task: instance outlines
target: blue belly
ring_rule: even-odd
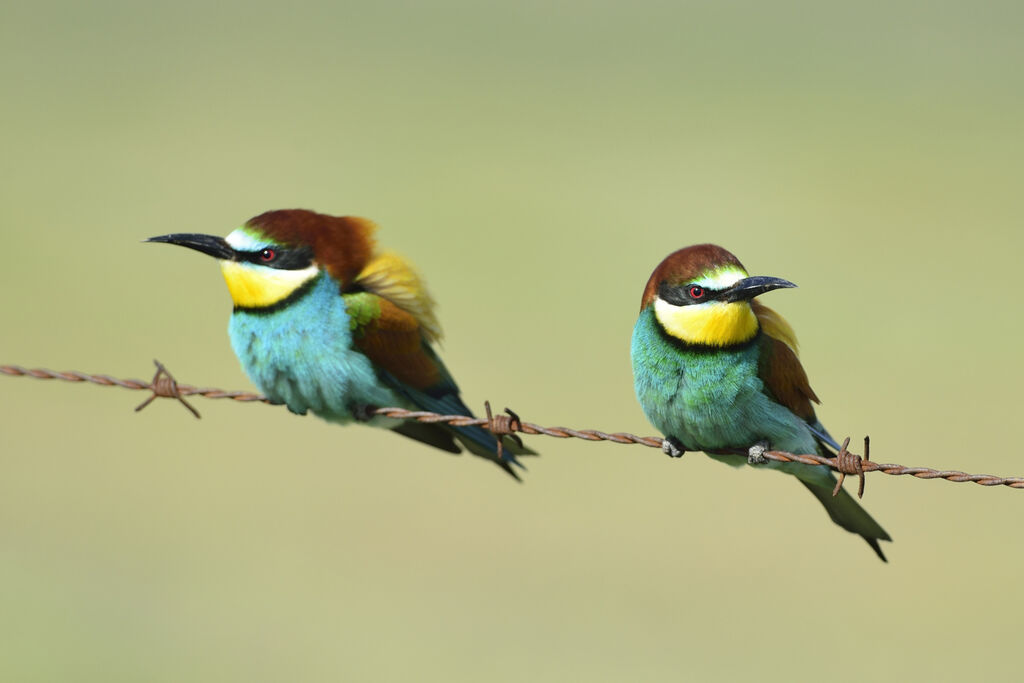
[[[362,406],[388,406],[405,404],[394,392],[380,382],[368,358],[353,348],[350,325],[338,284],[326,274],[322,274],[303,297],[276,311],[268,313],[235,311],[228,326],[231,344],[249,378],[274,402],[286,404],[292,412],[303,414],[309,411],[334,422],[345,423],[353,420],[353,409]]]

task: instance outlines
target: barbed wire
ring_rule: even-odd
[[[845,439],[839,452],[834,458],[813,454],[794,454],[782,451],[759,451],[757,455],[747,449],[728,449],[709,452],[714,455],[738,455],[784,463],[795,462],[813,466],[825,466],[837,471],[840,475],[833,494],[837,494],[847,474],[859,476],[858,497],[863,495],[865,473],[878,472],[894,476],[908,475],[920,479],[940,479],[958,483],[969,482],[989,487],[1002,486],[1024,490],[1024,477],[1001,477],[985,474],[971,474],[954,470],[940,470],[869,461],[869,440],[865,437],[865,456],[861,457],[848,450],[849,438]],[[560,427],[546,427],[521,420],[518,415],[506,408],[506,414],[492,415],[488,401],[486,407],[488,417],[483,418],[461,415],[447,415],[426,411],[416,411],[395,407],[376,408],[374,414],[391,418],[430,423],[441,423],[453,426],[479,426],[493,433],[501,444],[501,437],[522,434],[639,445],[663,449],[665,441],[662,437],[652,436],[643,437],[624,432],[609,433],[597,430]],[[197,419],[200,413],[185,400],[185,396],[199,396],[211,399],[225,399],[246,403],[258,402],[272,404],[268,398],[258,393],[207,388],[178,383],[159,361],[154,361],[157,371],[153,380],[121,379],[102,374],[92,374],[75,371],[58,372],[41,368],[30,369],[14,365],[0,365],[0,374],[108,386],[153,392],[135,411],[141,410],[158,398],[170,398],[180,401]]]

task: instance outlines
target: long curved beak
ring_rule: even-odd
[[[235,251],[223,238],[209,235],[185,233],[177,233],[149,238],[145,242],[169,243],[193,249],[222,260],[233,260],[235,256]]]
[[[793,288],[797,286],[793,283],[780,278],[765,276],[756,276],[742,279],[721,294],[721,300],[728,302],[745,301],[772,290],[782,288]]]

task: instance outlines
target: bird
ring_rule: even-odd
[[[736,256],[715,244],[700,244],[682,248],[665,257],[650,275],[642,295],[640,311],[632,333],[631,354],[635,393],[646,418],[664,435],[663,451],[676,458],[688,451],[703,451],[713,458],[736,467],[748,463],[794,475],[817,499],[837,525],[862,537],[883,561],[887,561],[879,543],[892,538],[843,488],[833,497],[834,477],[826,467],[768,461],[762,455],[768,448],[803,454],[833,455],[840,448],[818,419],[813,404],[820,402],[798,357],[795,331],[782,316],[755,298],[772,290],[796,287],[792,282],[777,277],[750,276]],[[740,450],[748,456],[724,452]]]
[[[517,480],[521,479],[512,466],[524,468],[516,456],[536,453],[504,435],[501,447],[493,434],[479,426],[453,426],[396,420],[374,414],[376,408],[388,406],[470,416],[457,384],[433,347],[443,336],[434,309],[435,304],[421,278],[408,261],[393,252],[377,250],[375,222],[361,217],[328,215],[304,209],[282,209],[256,215],[224,238],[205,234],[177,233],[148,238],[145,242],[168,243],[199,251],[217,259],[234,305],[229,325],[229,341],[245,372],[273,404],[284,404],[293,414],[312,414],[341,425],[357,422],[384,428],[447,452],[461,453],[460,444],[473,454],[492,461]]]

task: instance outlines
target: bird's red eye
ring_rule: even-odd
[[[688,291],[691,298],[696,299],[702,298],[705,294],[705,290],[701,287],[696,285],[691,285]]]
[[[265,248],[259,252],[259,256],[262,261],[267,262],[273,261],[276,256],[276,252],[272,249],[268,248]]]

